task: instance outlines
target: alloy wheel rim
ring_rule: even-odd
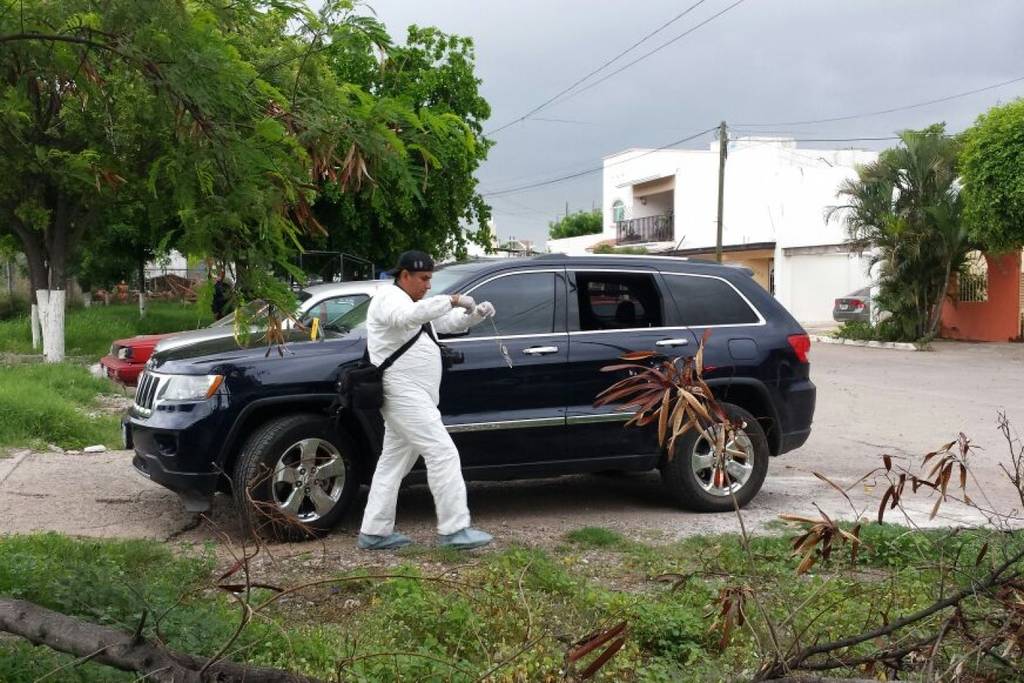
[[[754,458],[754,447],[744,430],[737,428],[726,438],[724,455],[716,456],[715,449],[719,430],[723,428],[719,425],[714,425],[701,433],[694,443],[690,459],[692,471],[698,484],[705,492],[717,497],[727,497],[740,491],[746,484],[753,472]]]
[[[345,487],[347,476],[347,469],[340,451],[329,441],[318,438],[307,438],[296,442],[283,451],[274,469],[271,482],[271,494],[275,505],[280,512],[303,523],[316,522],[328,514],[337,504]]]

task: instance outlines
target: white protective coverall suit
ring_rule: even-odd
[[[442,366],[440,351],[436,343],[425,332],[383,375],[384,403],[382,410],[385,426],[382,452],[373,477],[360,531],[364,534],[387,537],[394,529],[398,491],[401,482],[422,454],[425,462],[429,487],[434,499],[438,521],[437,530],[440,535],[452,534],[470,526],[470,517],[458,450],[445,428],[438,408]],[[434,331],[441,334],[464,332],[485,318],[476,313],[453,307],[449,296],[430,296],[416,302],[400,287],[393,285],[378,290],[370,304],[366,321],[370,362],[379,365],[419,331],[424,323],[433,323]]]

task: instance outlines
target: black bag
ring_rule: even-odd
[[[401,356],[410,349],[427,328],[425,324],[415,335],[378,366],[373,365],[369,358],[368,351],[357,364],[342,371],[336,386],[338,397],[336,404],[337,409],[378,410],[384,405],[383,373]]]

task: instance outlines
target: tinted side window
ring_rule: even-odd
[[[363,294],[341,296],[323,300],[307,311],[303,319],[306,325],[315,317],[319,317],[321,326],[326,326],[333,323],[370,297]]]
[[[574,322],[580,331],[658,327],[663,325],[661,298],[653,276],[646,274],[603,272],[576,272],[576,291],[579,320]]]
[[[759,319],[756,313],[743,299],[730,284],[717,278],[680,275],[665,273],[664,279],[676,304],[680,314],[682,324],[689,326],[696,326],[757,323]]]
[[[555,273],[519,273],[498,278],[473,289],[470,293],[477,302],[491,301],[496,311],[494,326],[486,320],[470,330],[468,337],[494,336],[495,325],[501,335],[520,335],[553,333],[556,329],[555,318],[556,282]]]

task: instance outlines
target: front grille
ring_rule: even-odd
[[[143,414],[151,414],[153,405],[156,395],[161,383],[161,376],[144,371],[141,376],[138,383],[135,400],[135,406],[138,411]]]

